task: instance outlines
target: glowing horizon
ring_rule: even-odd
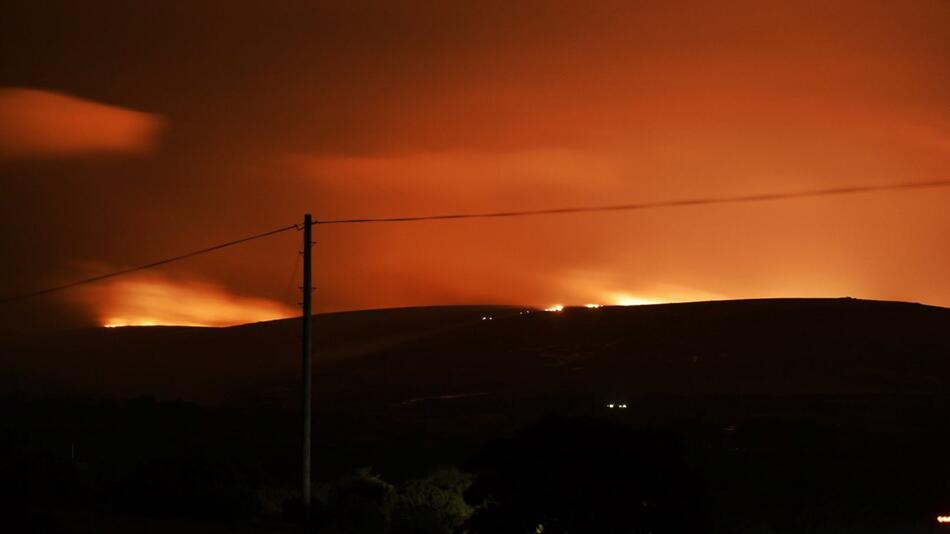
[[[274,301],[259,298],[236,295],[217,285],[202,281],[188,280],[173,280],[150,275],[143,275],[117,281],[87,289],[77,297],[80,302],[94,309],[99,318],[97,322],[101,327],[110,328],[133,326],[162,326],[223,327],[292,317],[298,314],[295,309]]]

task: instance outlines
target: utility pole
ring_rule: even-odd
[[[302,418],[303,422],[302,433],[302,487],[301,500],[304,525],[309,524],[311,512],[311,396],[312,381],[311,368],[312,334],[312,246],[312,228],[313,224],[311,214],[307,213],[304,218],[303,260],[302,339]]]

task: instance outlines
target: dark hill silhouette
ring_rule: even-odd
[[[491,306],[410,308],[325,314],[315,317],[315,384],[318,395],[339,401],[358,399],[370,393],[376,403],[424,402],[426,398],[498,394],[512,390],[588,394],[609,398],[642,393],[693,394],[830,394],[933,393],[945,389],[950,373],[950,310],[916,304],[839,299],[780,299],[673,304],[524,313],[522,308]],[[102,396],[178,398],[206,403],[228,402],[247,396],[293,402],[299,373],[299,320],[292,319],[223,328],[137,327],[72,331],[8,344],[2,351],[4,390],[72,392]]]
[[[459,466],[478,475],[475,490],[507,495],[515,506],[478,514],[472,524],[519,521],[521,508],[544,516],[552,506],[521,498],[545,489],[563,501],[585,494],[591,468],[618,475],[592,495],[606,495],[630,473],[663,459],[637,444],[642,437],[673,435],[684,450],[665,464],[686,468],[677,494],[699,499],[708,517],[792,526],[774,532],[800,532],[799,524],[838,517],[930,522],[948,507],[944,485],[950,473],[945,457],[950,435],[945,423],[950,404],[950,310],[916,304],[838,299],[780,299],[598,308],[570,308],[553,313],[498,306],[412,308],[328,314],[315,317],[314,424],[315,480],[330,481],[358,467],[374,465],[389,480],[410,480],[434,466]],[[299,319],[223,328],[151,327],[70,331],[8,344],[0,352],[0,448],[6,451],[0,470],[9,480],[46,480],[50,489],[97,474],[90,486],[124,512],[163,517],[238,517],[255,491],[296,487],[298,450]],[[492,477],[507,472],[510,457],[527,472],[552,470],[544,477]],[[601,514],[595,498],[561,527]],[[184,485],[192,489],[187,495],[170,489]],[[7,485],[11,495],[21,494],[18,484]],[[14,508],[30,508],[11,497]],[[190,476],[200,466],[203,479]]]
[[[776,299],[597,308],[568,308],[558,313],[499,306],[437,307],[362,311],[320,315],[315,318],[314,418],[318,420],[316,438],[326,445],[364,443],[373,448],[381,439],[410,448],[456,439],[470,444],[510,433],[549,414],[610,416],[637,424],[729,426],[740,420],[745,424],[734,438],[751,447],[770,447],[754,436],[806,436],[823,432],[807,428],[813,422],[895,430],[918,423],[946,405],[950,367],[950,310],[916,304],[842,299]],[[2,392],[87,398],[132,398],[144,396],[255,410],[266,407],[297,411],[299,384],[299,320],[285,320],[223,328],[141,327],[71,331],[11,344],[2,351]],[[790,423],[773,429],[775,417],[806,419],[808,424]],[[627,409],[607,409],[608,403],[625,404]],[[756,430],[759,418],[768,429]]]

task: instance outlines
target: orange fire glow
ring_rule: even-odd
[[[99,318],[99,325],[109,328],[128,326],[193,326],[216,327],[264,321],[290,317],[297,313],[293,308],[271,300],[233,295],[221,287],[208,283],[191,281],[181,282],[155,278],[138,278],[118,281],[111,284],[91,290],[84,295],[85,302],[93,307]]]
[[[496,212],[712,198],[947,179],[950,162],[950,109],[947,105],[950,2],[806,2],[708,1],[606,2],[431,2],[382,10],[333,8],[315,17],[309,8],[267,10],[268,25],[255,10],[184,8],[142,17],[134,13],[40,7],[36,17],[7,16],[23,28],[11,36],[8,80],[34,87],[0,87],[0,165],[6,170],[0,215],[5,215],[0,295],[43,286],[71,259],[128,264],[189,250],[289,223],[308,211],[320,219]],[[949,188],[621,212],[400,224],[324,226],[318,229],[315,312],[389,307],[494,303],[541,310],[553,304],[613,306],[741,298],[849,296],[950,306]],[[82,324],[224,324],[290,314],[281,306],[185,285],[200,304],[143,305],[148,296],[115,296],[121,285],[62,314]],[[189,272],[251,296],[266,296],[290,276],[300,237],[289,234],[186,264]],[[54,321],[51,314],[17,313],[24,323]],[[248,28],[282,29],[248,40]],[[57,229],[57,247],[42,246],[53,229]],[[134,35],[151,37],[116,48]]]
[[[613,303],[620,306],[626,306],[639,305],[652,304],[656,302],[645,299],[633,296],[626,294],[616,294],[613,299]]]

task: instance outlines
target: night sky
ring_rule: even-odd
[[[324,218],[532,209],[947,179],[950,150],[950,1],[903,2],[593,2],[448,2],[301,4],[258,2],[5,2],[0,20],[0,297],[151,261],[301,220],[305,211]],[[436,304],[503,303],[531,305],[659,302],[732,298],[837,296],[914,301],[950,307],[950,188],[635,212],[316,229],[316,311]],[[230,324],[293,315],[300,233],[292,232],[142,274],[2,307],[2,329],[40,329],[107,324]]]

